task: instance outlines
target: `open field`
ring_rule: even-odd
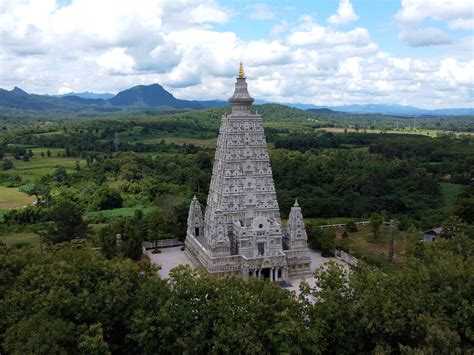
[[[337,237],[338,243],[344,244],[349,253],[358,258],[367,259],[377,264],[386,262],[388,254],[389,238],[390,231],[389,227],[381,227],[380,235],[377,241],[374,241],[370,226],[358,226],[358,231],[354,233],[348,233],[348,239],[341,238],[342,233],[346,229],[342,228],[337,228]],[[406,239],[406,232],[396,232],[395,239],[395,245],[394,260],[396,264],[403,261],[405,257]]]
[[[457,198],[457,197],[461,191],[463,186],[459,184],[447,183],[441,183],[441,190],[443,197],[444,204],[442,208],[446,212],[452,212],[454,207],[454,204]]]
[[[443,130],[429,130],[425,129],[407,130],[389,130],[383,131],[379,129],[367,129],[361,128],[357,130],[353,128],[333,127],[326,127],[322,128],[318,128],[318,130],[334,133],[345,133],[346,131],[349,133],[362,132],[379,134],[378,133],[404,134],[423,135],[433,137],[443,134],[448,134],[452,133],[457,136],[464,135],[474,135],[474,132],[454,132]]]
[[[46,155],[48,150],[50,151],[51,155],[51,157],[57,157],[59,153],[60,154],[66,153],[64,148],[52,148],[38,147],[34,147],[36,148],[31,148],[32,151],[36,157],[40,157],[42,152],[46,157]]]
[[[36,234],[32,232],[23,232],[19,233],[15,233],[8,235],[0,235],[0,241],[5,243],[6,245],[11,247],[17,245],[39,247],[40,243],[40,237]]]
[[[20,207],[31,204],[35,200],[35,196],[29,196],[26,194],[19,191],[18,188],[12,188],[0,186],[0,209],[11,208],[15,208]]]
[[[75,157],[58,157],[55,149],[51,149],[52,157],[42,156],[38,152],[44,151],[46,154],[46,148],[34,148],[32,150],[35,155],[31,160],[27,162],[20,160],[14,160],[10,157],[6,157],[11,159],[14,165],[14,168],[3,172],[9,174],[15,174],[20,176],[25,181],[35,181],[48,174],[52,173],[57,167],[62,166],[66,168],[69,172],[73,171],[76,165],[77,160],[83,169],[86,165],[85,161]],[[57,149],[58,153],[63,149]]]

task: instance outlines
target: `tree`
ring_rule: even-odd
[[[455,215],[448,217],[443,223],[443,230],[441,234],[441,237],[448,239],[452,239],[466,233],[467,232],[469,228],[468,224],[464,222],[461,218]]]
[[[381,214],[377,213],[373,213],[371,216],[370,220],[370,224],[373,234],[373,236],[374,240],[378,240],[379,235],[380,231],[380,228],[384,220],[383,216]]]
[[[142,254],[142,244],[146,237],[147,233],[146,226],[141,211],[136,213],[133,219],[120,219],[113,222],[106,227],[100,230],[98,238],[101,249],[104,255],[108,258],[119,256],[135,259],[139,259]],[[120,234],[120,242],[119,244],[116,237]]]
[[[94,194],[91,202],[93,210],[105,210],[117,208],[121,208],[123,204],[123,200],[119,191],[108,187],[107,185],[102,185]]]
[[[259,353],[263,354],[305,352],[309,353],[311,345],[318,349],[318,344],[311,344],[309,336],[305,333],[303,319],[299,316],[302,310],[291,294],[271,283],[255,279],[245,282],[236,278],[217,279],[209,276],[200,271],[192,271],[190,267],[181,266],[172,271],[170,281],[172,292],[169,304],[169,317],[174,320],[172,324],[172,332],[176,337],[174,352],[180,353]],[[155,322],[152,324],[156,327],[159,323]],[[155,349],[152,353],[157,353],[159,349]]]
[[[59,166],[53,173],[52,175],[54,180],[59,183],[63,183],[67,181],[68,179],[68,174],[64,166]]]
[[[375,349],[385,349],[384,353],[398,352],[402,349],[411,348],[412,353],[461,353],[473,348],[472,326],[468,320],[462,321],[463,313],[466,309],[462,304],[468,304],[473,289],[471,285],[464,289],[474,270],[472,262],[462,260],[463,258],[442,250],[442,246],[434,246],[426,259],[410,258],[404,266],[387,268],[384,272],[363,267],[348,272],[336,264],[331,264],[316,273],[316,286],[303,290],[302,297],[319,300],[307,303],[306,312],[308,331],[318,335],[322,353],[373,353]],[[440,289],[446,291],[439,295]]]
[[[28,193],[30,196],[32,195],[36,197],[37,205],[45,204],[48,207],[51,201],[51,190],[50,186],[44,183],[38,182],[32,188]]]
[[[358,229],[356,223],[353,221],[351,221],[347,223],[345,227],[346,231],[349,232],[353,233],[358,231]]]
[[[68,198],[61,196],[55,200],[49,212],[50,224],[46,230],[41,232],[44,237],[45,242],[54,244],[69,241],[78,238],[84,238],[88,233],[88,227],[86,222],[82,218],[83,210],[75,202]]]
[[[457,199],[455,206],[455,214],[456,214],[467,223],[472,224],[474,223],[474,184],[472,184],[460,193]]]
[[[51,154],[50,150],[47,150],[47,154],[46,152],[47,157],[51,157]]]
[[[388,258],[390,263],[393,263],[394,259],[395,245],[395,239],[396,233],[398,229],[398,224],[395,220],[391,220],[390,223],[390,232],[388,250]]]
[[[332,251],[336,248],[336,233],[334,228],[328,228],[322,229],[316,226],[310,225],[306,225],[307,236],[308,234],[308,240],[311,248],[321,250],[321,255],[326,257],[332,255]]]
[[[78,354],[143,353],[142,348],[137,346],[140,333],[163,337],[160,341],[172,349],[173,341],[173,334],[167,334],[165,330],[171,328],[172,319],[163,316],[158,328],[152,331],[147,326],[146,320],[152,310],[154,314],[165,313],[165,305],[169,297],[169,291],[164,282],[157,277],[156,270],[146,263],[137,263],[124,259],[107,260],[99,253],[91,249],[86,243],[71,242],[46,250],[43,256],[31,251],[0,250],[0,257],[2,300],[2,306],[0,310],[0,353],[19,354]],[[8,283],[4,284],[3,277],[9,275]]]
[[[15,167],[14,166],[14,165],[12,161],[7,159],[5,160],[4,161],[2,165],[3,170],[9,170]]]
[[[42,354],[46,355],[54,353],[61,354],[66,354],[68,348],[72,347],[74,343],[74,333],[75,327],[73,323],[65,320],[55,318],[49,315],[44,310],[34,314],[30,317],[25,316],[16,324],[9,327],[5,334],[5,350],[13,354],[29,353]]]

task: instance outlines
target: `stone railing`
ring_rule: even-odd
[[[337,249],[334,252],[335,258],[339,260],[341,260],[353,267],[357,266],[358,262],[358,261],[356,258],[349,254],[341,250]]]
[[[143,246],[146,250],[150,249],[159,248],[164,248],[171,247],[182,246],[185,244],[184,243],[176,239],[164,239],[160,240],[151,242],[147,241],[143,242]]]
[[[335,227],[345,227],[346,225],[346,223],[341,223],[339,224],[322,225],[316,226],[316,227],[321,229]],[[358,221],[360,222],[355,222],[356,225],[369,225],[370,223],[370,221]]]

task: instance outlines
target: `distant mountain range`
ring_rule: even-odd
[[[57,97],[76,96],[81,98],[90,99],[102,99],[107,100],[115,96],[114,94],[110,93],[96,93],[85,91],[87,92],[82,92],[78,93],[72,92],[60,95],[53,95],[51,96]]]
[[[227,100],[209,100],[203,101],[178,99],[158,84],[139,85],[120,92],[115,95],[108,93],[94,93],[90,92],[72,93],[51,96],[30,94],[17,87],[9,91],[0,88],[0,107],[23,110],[36,110],[40,111],[51,110],[79,112],[85,110],[100,112],[111,112],[129,108],[157,108],[188,109],[201,109],[228,105]],[[308,110],[323,115],[347,113],[356,114],[377,114],[405,116],[468,115],[474,115],[474,108],[451,108],[431,110],[408,106],[394,105],[372,104],[334,106],[318,106],[309,104],[285,103],[284,105],[304,110]],[[257,99],[254,104],[264,104],[269,102]]]
[[[406,106],[390,104],[358,104],[338,106],[319,106],[308,104],[286,104],[286,105],[304,110],[327,109],[337,112],[341,112],[359,114],[380,114],[389,115],[410,116],[433,115],[474,115],[474,108],[448,108],[429,110],[410,106]]]
[[[147,85],[141,85],[122,91],[115,95],[109,94],[97,94],[89,92],[77,93],[71,93],[54,96],[29,94],[23,90],[17,87],[9,91],[0,88],[0,107],[5,107],[13,109],[19,109],[44,111],[45,110],[74,111],[72,112],[87,110],[102,112],[116,111],[128,108],[157,108],[161,107],[165,108],[184,109],[200,109],[227,105],[227,101],[219,100],[196,101],[178,99],[158,84]]]

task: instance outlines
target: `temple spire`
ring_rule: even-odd
[[[242,61],[240,61],[239,74],[238,78],[240,79],[244,79],[245,77],[244,68],[243,70],[243,65]]]
[[[244,116],[250,114],[250,108],[254,100],[248,93],[247,84],[242,62],[240,62],[239,74],[236,81],[234,94],[229,99],[232,109],[231,116]]]

